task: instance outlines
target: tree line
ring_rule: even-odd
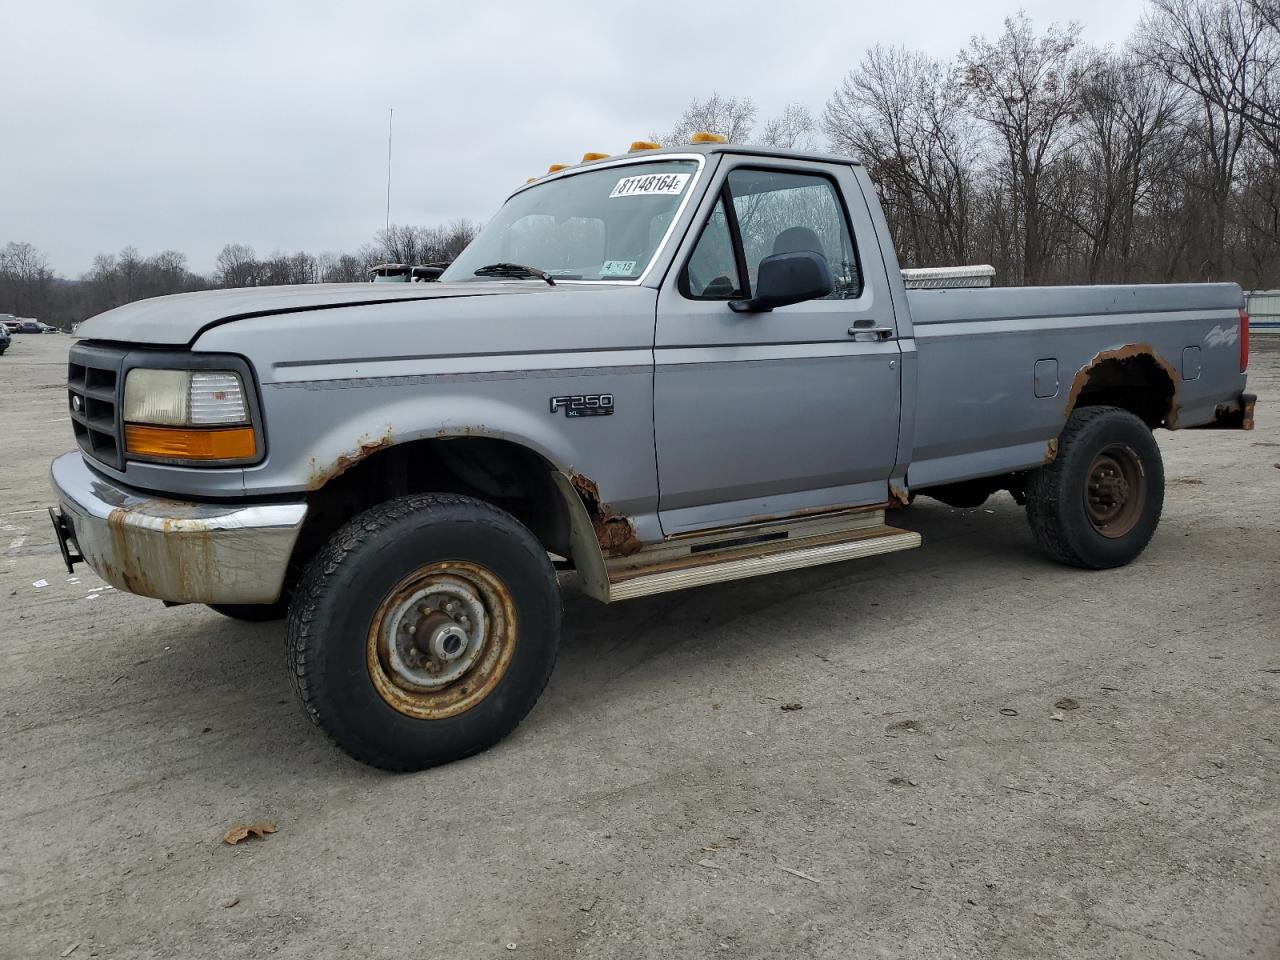
[[[1247,288],[1280,287],[1280,0],[1150,0],[1133,36],[1118,48],[1093,48],[1081,42],[1079,24],[1051,25],[1039,31],[1023,12],[1008,18],[997,37],[975,36],[950,59],[900,47],[873,46],[817,110],[796,102],[761,124],[752,97],[719,95],[693,101],[659,142],[683,143],[698,129],[721,133],[731,141],[830,152],[859,158],[871,172],[903,267],[990,262],[1000,284],[1106,283],[1235,280]],[[26,242],[0,248],[0,310],[63,324],[141,297],[214,287],[367,279],[368,266],[383,261],[418,263],[450,260],[470,241],[478,226],[463,220],[437,227],[392,226],[354,254],[277,253],[263,259],[241,243],[224,246],[211,275],[196,274],[177,250],[145,257],[132,247],[99,256],[78,282],[59,279],[41,253]]]
[[[355,282],[368,280],[370,267],[385,262],[416,264],[451,260],[469,243],[480,227],[471,221],[460,219],[441,226],[393,225],[377,233],[374,240],[353,252],[312,254],[303,251],[259,257],[250,245],[235,243],[225,245],[216,258],[214,271],[206,275],[191,271],[185,254],[171,249],[146,257],[133,246],[95,256],[90,269],[75,280],[58,277],[44,254],[28,242],[10,242],[0,249],[0,312],[33,317],[64,328],[89,316],[136,300],[169,294],[220,288],[326,282]]]
[[[975,37],[950,60],[899,47],[872,46],[817,113],[795,103],[765,125],[756,142],[776,146],[826,149],[863,160],[873,178],[903,267],[990,262],[1001,284],[1105,283],[1234,280],[1249,288],[1280,286],[1280,0],[1151,0],[1135,32],[1119,49],[1082,45],[1079,24],[1052,25],[1039,32],[1023,12],[1008,19],[998,37]],[[742,142],[753,142],[757,109],[750,97],[713,97],[691,103],[672,135],[703,128]]]

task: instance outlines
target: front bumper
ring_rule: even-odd
[[[79,451],[55,459],[51,467],[52,486],[59,503],[61,524],[58,538],[68,537],[97,574],[120,590],[173,602],[254,604],[274,602],[280,595],[291,554],[307,512],[306,503],[234,504],[190,503],[159,498],[111,482],[89,469]]]

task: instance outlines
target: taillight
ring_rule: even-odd
[[[1246,309],[1240,309],[1240,372],[1243,373],[1247,370],[1249,359],[1249,316]]]

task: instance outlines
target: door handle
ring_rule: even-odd
[[[883,327],[861,326],[856,324],[848,328],[848,334],[858,342],[878,342],[891,339],[894,332],[892,327]]]

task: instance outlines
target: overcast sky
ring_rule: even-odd
[[[1017,0],[917,0],[899,3],[711,0],[519,3],[239,2],[54,2],[50,0],[0,0],[0,242],[25,239],[41,248],[62,275],[78,276],[96,253],[132,244],[148,255],[170,247],[185,252],[194,271],[207,272],[224,242],[250,243],[258,252],[352,250],[371,239],[385,219],[387,107],[394,107],[392,222],[431,224],[462,216],[485,221],[513,187],[555,162],[575,162],[587,149],[619,153],[635,138],[670,127],[690,100],[716,92],[754,97],[762,122],[789,101],[801,101],[818,113],[838,81],[872,43],[902,44],[950,57],[975,33],[996,34]],[[1089,44],[1121,43],[1139,19],[1142,0],[1030,0],[1022,5],[1037,26],[1074,19]]]

